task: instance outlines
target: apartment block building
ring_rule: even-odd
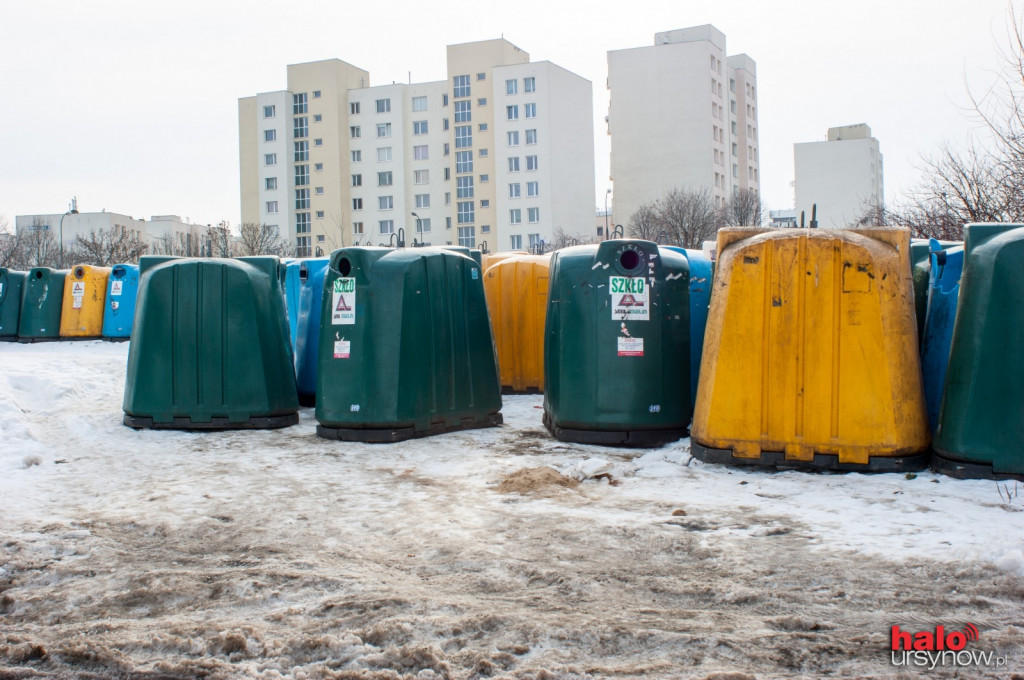
[[[191,238],[199,243],[209,226],[193,224],[176,215],[163,215],[153,216],[148,220],[108,211],[92,212],[76,212],[21,215],[15,216],[15,228],[17,233],[22,234],[34,231],[40,231],[51,235],[58,246],[71,247],[78,238],[87,239],[94,234],[115,232],[140,239],[148,245],[150,254],[178,254],[177,246]]]
[[[861,124],[829,128],[826,141],[799,143],[794,145],[795,187],[796,212],[802,212],[809,221],[815,204],[818,225],[823,228],[846,228],[852,226],[870,214],[875,208],[884,206],[883,159],[878,140],[872,136],[870,126]]]
[[[557,231],[589,233],[593,210],[592,83],[549,62],[530,62],[528,54],[504,39],[447,46],[447,80],[433,82],[371,86],[368,72],[336,59],[288,66],[288,89],[239,99],[240,192],[242,221],[275,224],[293,236],[298,256],[320,255],[346,245],[392,244],[404,232],[406,244],[486,246],[492,251],[550,242]]]
[[[630,216],[643,204],[655,201],[672,189],[697,190],[706,189],[720,207],[743,189],[760,193],[756,62],[746,54],[727,55],[725,35],[713,26],[705,25],[657,33],[651,46],[608,51],[608,87],[610,95],[608,130],[611,140],[611,180],[613,184],[612,224],[628,225]]]

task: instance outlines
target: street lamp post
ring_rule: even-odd
[[[607,240],[609,236],[609,220],[608,199],[611,192],[611,188],[607,188],[605,196],[605,222],[606,220],[605,229],[605,240]]]
[[[422,223],[417,213],[413,212],[411,214],[416,220],[417,241],[416,246],[423,246],[422,233]]]

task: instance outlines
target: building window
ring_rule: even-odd
[[[534,171],[538,169],[538,156],[534,155],[527,155],[526,158],[526,167],[527,171]]]
[[[413,126],[413,135],[424,135],[428,133],[428,121],[414,121]]]
[[[276,105],[268,105],[263,107],[263,118],[274,118],[276,114]]]
[[[394,221],[389,219],[390,220],[379,220],[378,225],[379,233],[384,234],[390,234],[394,233]]]
[[[323,163],[315,163],[314,168],[315,171],[322,171],[323,169]]]
[[[391,186],[393,182],[393,176],[391,171],[385,171],[383,172],[378,172],[378,186]]]
[[[375,103],[376,109],[376,113],[389,113],[391,110],[391,103],[389,97],[384,99],[377,99]]]
[[[270,177],[265,179],[265,190],[276,190],[278,187],[277,177]]]
[[[350,126],[350,138],[361,138],[361,130],[360,126]]]
[[[417,218],[416,223],[416,228],[418,232],[431,232],[431,218]]]
[[[458,75],[453,77],[453,94],[454,98],[463,98],[471,96],[470,85],[470,79],[469,75]]]
[[[471,103],[468,99],[462,101],[456,101],[454,105],[454,122],[457,123],[471,122]]]
[[[316,212],[316,218],[319,219],[323,219],[325,214],[323,210],[319,210],[317,211]],[[317,240],[321,240],[323,239],[319,239]]]
[[[525,118],[529,119],[532,118],[536,118],[537,114],[536,105],[535,103],[528,103],[524,105]]]
[[[392,147],[382,147],[377,149],[377,162],[390,162],[392,159]]]
[[[351,186],[355,187],[362,186],[362,174],[354,174],[350,177],[352,182]]]
[[[442,106],[446,108],[449,104],[449,97],[447,93],[443,93],[442,96]]]
[[[518,105],[509,105],[506,107],[507,115],[507,120],[517,120],[519,116],[519,110]]]
[[[524,77],[524,92],[528,93],[535,92],[536,88],[535,77]]]
[[[518,93],[518,81],[515,79],[507,79],[505,84],[506,88],[506,95],[514,95]]]
[[[301,236],[296,238],[296,257],[309,257],[311,254],[311,238],[308,236]]]
[[[447,157],[450,153],[450,146],[447,142],[443,144],[443,155]]]
[[[450,127],[450,125],[449,118],[444,118],[442,121],[442,127],[443,131],[448,131]]]
[[[378,138],[387,137],[391,137],[391,123],[381,123],[376,125],[376,135]]]
[[[309,145],[308,141],[299,141],[294,143],[294,162],[298,163],[309,161]]]
[[[487,174],[481,174],[480,177],[480,183],[488,183],[489,181],[489,175]]]
[[[264,132],[264,142],[272,142],[276,141],[276,129],[265,129]]]
[[[463,148],[472,146],[472,126],[469,125],[455,126],[455,148]]]
[[[294,166],[295,168],[295,186],[304,186],[309,184],[309,168],[308,164],[299,164]]]
[[[474,201],[464,201],[460,202],[457,202],[457,222],[460,224],[467,224],[475,221],[475,205]]]
[[[461,151],[456,153],[456,173],[469,173],[473,172],[473,155],[472,151]]]
[[[350,115],[358,115],[360,112],[360,102],[350,102]]]
[[[481,208],[485,208],[489,207],[490,203],[490,199],[483,199],[480,201],[481,207]]]
[[[535,181],[530,181],[532,182],[527,182],[527,197],[535,197],[539,195],[539,182]]]
[[[486,73],[477,73],[475,78],[479,81],[485,80],[486,78]]]
[[[483,107],[487,105],[487,99],[485,98],[478,98],[477,101],[478,107]]]
[[[528,209],[528,223],[539,223],[539,207],[532,207]]]
[[[488,149],[484,148],[480,148],[482,149],[479,149],[479,157],[481,158],[488,157],[489,153]]]
[[[451,193],[449,192],[445,192],[444,197],[444,205],[446,206],[450,206],[451,202]]]
[[[302,234],[311,232],[310,214],[305,212],[296,214],[296,233]]]
[[[320,114],[315,114],[313,117],[314,122],[322,122],[322,115]]]
[[[427,111],[428,101],[426,96],[413,96],[411,102],[413,112],[418,112]]]
[[[315,187],[314,192],[315,195],[323,195],[324,193],[324,188],[322,187]]]
[[[522,235],[510,235],[510,250],[522,250]]]
[[[736,143],[732,143],[731,148],[732,152],[732,156],[737,157],[738,155],[738,144]]]
[[[520,172],[520,157],[508,157],[508,172]]]
[[[472,198],[474,197],[474,192],[473,177],[470,175],[466,176],[461,176],[456,178],[457,186],[457,198],[461,199]]]
[[[266,201],[266,213],[271,214],[278,214],[278,201]]]
[[[351,162],[361,162],[361,150],[352,150],[351,153]]]
[[[444,167],[443,172],[443,179],[446,181],[450,181],[451,177],[451,168],[449,167]]]
[[[514,209],[510,209],[509,214],[510,224],[521,224],[521,209],[516,208]]]
[[[295,189],[295,210],[308,210],[310,206],[310,192],[308,188],[303,189]]]
[[[364,222],[353,222],[353,233],[360,235],[364,233]]]
[[[518,131],[507,131],[507,142],[508,146],[518,146],[520,137]]]
[[[378,196],[378,209],[383,211],[384,210],[392,210],[394,206],[393,196],[389,195],[385,196]]]
[[[528,145],[532,145],[537,143],[537,129],[527,129],[525,132],[525,143]]]
[[[465,247],[473,248],[476,246],[475,239],[475,228],[471,226],[467,227],[458,227],[458,245]]]
[[[353,210],[363,210],[363,198],[353,198],[352,201]]]
[[[323,139],[321,138],[316,138],[314,141],[314,146],[317,147],[322,147],[323,145]]]
[[[276,153],[265,154],[265,166],[273,166],[277,164],[277,157]]]
[[[415,194],[415,200],[416,208],[430,208],[430,194]]]
[[[539,234],[528,234],[529,246],[531,250],[538,248],[542,245],[542,242]]]
[[[488,130],[488,124],[486,123],[479,123],[478,128],[478,130],[482,132]]]
[[[307,112],[307,93],[293,94],[293,115],[306,114]]]
[[[321,98],[321,91],[317,90],[314,90],[313,93],[313,98]]]
[[[520,198],[521,194],[521,183],[509,183],[509,198]]]
[[[414,157],[415,160],[424,160],[429,158],[427,145],[418,145],[413,147]]]
[[[414,170],[414,183],[420,185],[429,183],[429,170],[423,169],[425,170]]]

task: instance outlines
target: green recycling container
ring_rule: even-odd
[[[645,240],[610,240],[597,245],[574,246],[554,252],[550,265],[548,306],[545,329],[545,375],[544,424],[555,437],[564,441],[625,446],[658,446],[685,436],[691,417],[689,298],[690,270],[686,256]]]
[[[457,430],[493,426],[501,423],[501,398],[495,351],[485,300],[481,269],[470,257],[438,247],[399,249],[352,247],[334,251],[324,278],[316,398],[317,433],[322,437],[352,441],[391,442]]]
[[[22,300],[22,293],[26,276],[26,272],[16,271],[5,268],[0,268],[0,341],[15,341],[17,337]]]
[[[57,270],[46,267],[32,268],[27,274],[23,286],[18,332],[19,342],[54,341],[59,340],[59,335],[63,302],[64,285],[68,270]]]
[[[1024,354],[1024,290],[1024,224],[970,224],[965,227],[964,264],[943,395],[934,442],[933,469],[958,478],[1013,479],[1024,481]]]
[[[442,249],[462,254],[471,258],[476,262],[478,266],[482,268],[482,261],[483,257],[482,253],[479,249],[462,246],[451,245],[449,246],[438,246]]]
[[[140,260],[140,281],[128,362],[123,405],[125,425],[137,428],[200,430],[274,428],[298,423],[298,401],[278,257],[255,257],[232,259],[188,259],[148,256]]]

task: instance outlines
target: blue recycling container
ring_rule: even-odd
[[[938,241],[932,240],[932,247],[928,299],[925,326],[921,342],[921,361],[929,423],[933,433],[937,428],[942,395],[950,352],[954,325],[957,309],[964,255],[963,245],[944,249]]]
[[[674,246],[665,246],[666,249],[683,254],[689,262],[690,268],[689,296],[690,310],[690,369],[692,408],[696,405],[697,387],[702,356],[704,336],[708,315],[713,277],[713,264],[709,256],[700,250],[682,248]]]
[[[132,329],[139,283],[139,265],[127,264],[119,264],[112,267],[108,279],[106,297],[106,303],[103,316],[102,337],[111,340],[124,340],[130,337]]]
[[[301,284],[299,277],[299,270],[302,260],[292,259],[287,261],[282,261],[283,290],[288,323],[290,343],[294,354],[297,338],[298,313]]]
[[[287,277],[291,277],[293,265],[297,273],[296,277],[299,283],[294,343],[295,366],[298,392],[300,405],[315,406],[321,311],[325,276],[330,259],[326,257],[301,260],[301,262],[289,264]]]

